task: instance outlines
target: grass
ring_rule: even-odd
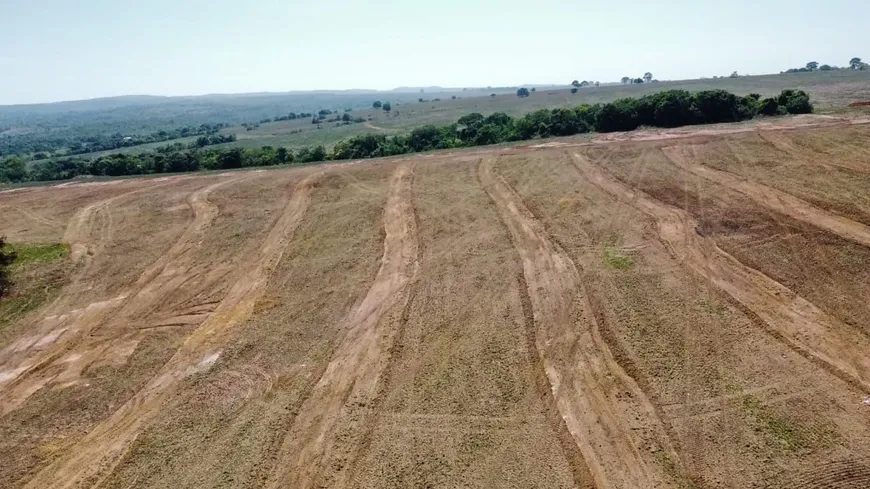
[[[12,293],[7,297],[0,299],[0,332],[18,318],[42,305],[58,292],[66,282],[65,259],[69,254],[69,247],[64,244],[31,244],[17,243],[8,245],[16,254],[16,258],[10,268],[10,276],[13,286]]]
[[[789,451],[796,451],[805,448],[808,444],[806,439],[798,427],[785,417],[775,412],[769,407],[764,405],[756,398],[752,396],[745,396],[742,401],[743,406],[754,419],[756,432],[762,433],[771,441],[775,441],[776,446]]]
[[[631,268],[634,264],[631,258],[620,253],[617,249],[610,247],[606,247],[604,250],[604,259],[609,267],[619,270],[626,270]]]
[[[65,244],[34,244],[18,243],[9,245],[11,249],[15,254],[16,258],[12,265],[13,269],[32,265],[33,264],[50,263],[65,258],[70,253],[69,246]]]

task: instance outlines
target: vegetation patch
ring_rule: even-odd
[[[756,398],[752,396],[745,396],[742,403],[747,412],[754,418],[756,432],[766,435],[767,439],[775,442],[777,447],[790,451],[796,451],[807,447],[807,441],[801,430],[785,417],[775,412],[767,406],[763,404]]]
[[[612,247],[606,247],[604,250],[604,258],[606,263],[612,268],[620,270],[625,270],[630,269],[633,265],[631,258],[623,254],[618,250]]]
[[[65,259],[69,253],[68,246],[61,244],[9,244],[0,240],[0,264],[6,264],[0,267],[0,281],[2,281],[0,293],[0,331],[23,315],[37,308],[55,295],[67,282]]]
[[[8,245],[15,258],[12,264],[13,268],[25,267],[34,264],[48,263],[60,260],[68,256],[70,251],[68,245],[64,244],[32,244],[18,243]]]

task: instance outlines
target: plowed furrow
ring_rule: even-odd
[[[662,424],[644,393],[618,364],[600,334],[578,272],[570,258],[551,241],[543,227],[525,207],[521,199],[507,183],[493,173],[491,160],[484,160],[480,166],[480,180],[498,208],[509,230],[523,265],[523,273],[531,305],[536,333],[535,345],[546,371],[557,407],[582,454],[599,488],[667,487],[671,485],[661,464],[653,457],[652,452],[662,448],[674,464],[679,462],[665,435]],[[573,317],[576,309],[580,311],[579,318]],[[627,390],[631,396],[622,396]],[[642,428],[635,431],[638,423]]]
[[[241,273],[226,296],[207,320],[187,337],[180,348],[154,378],[109,418],[101,423],[79,442],[67,451],[66,455],[38,473],[26,486],[32,488],[72,488],[100,478],[113,469],[143,427],[157,414],[167,398],[187,376],[207,370],[217,360],[233,329],[241,324],[252,314],[254,307],[309,204],[312,184],[319,174],[307,178],[297,185],[291,198],[256,255],[239,266]]]
[[[769,277],[744,265],[716,245],[713,239],[700,236],[696,231],[697,223],[689,213],[667,205],[638,190],[633,189],[609,175],[580,155],[574,154],[574,163],[583,176],[603,190],[643,212],[655,219],[662,240],[676,259],[729,296],[760,320],[768,332],[794,350],[844,380],[870,393],[870,357],[866,353],[870,348],[870,342],[866,337],[840,321],[827,315],[817,307]]]
[[[344,318],[339,329],[347,333],[334,352],[332,359],[297,415],[291,429],[282,446],[277,468],[268,487],[291,487],[295,488],[320,487],[320,477],[331,455],[340,449],[340,441],[336,439],[336,428],[347,400],[352,398],[357,402],[370,402],[376,394],[379,381],[387,365],[383,357],[390,348],[389,339],[395,336],[389,331],[390,321],[380,320],[396,305],[408,299],[404,291],[418,271],[418,247],[411,186],[413,175],[409,164],[401,164],[393,174],[383,219],[385,233],[383,254],[380,268],[363,301]],[[332,480],[330,486],[341,485],[338,481]]]
[[[669,147],[663,149],[664,154],[677,166],[696,175],[742,193],[760,205],[779,213],[807,223],[835,234],[864,246],[870,246],[870,227],[821,209],[797,197],[774,188],[745,179],[740,178],[731,174],[693,163],[684,153],[685,147]]]

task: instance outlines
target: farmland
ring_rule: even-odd
[[[863,488],[870,484],[870,200],[870,124],[867,118],[809,115],[726,125],[654,130],[290,168],[73,183],[0,191],[0,230],[18,247],[65,244],[67,252],[45,252],[13,272],[29,305],[0,313],[0,487],[300,487]],[[401,130],[415,116],[402,104],[399,117],[348,126],[354,130]],[[470,104],[535,104],[537,99],[443,101],[458,113],[487,110]],[[867,97],[865,87],[816,91],[817,104],[841,105],[837,98]],[[559,92],[551,97],[573,105],[594,100]],[[606,87],[636,96],[643,87]],[[758,86],[718,88],[766,92]],[[249,138],[270,131],[264,123]]]

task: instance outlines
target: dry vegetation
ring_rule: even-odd
[[[870,481],[870,128],[866,121],[806,116],[764,124],[613,134],[603,137],[291,169],[59,185],[0,192],[0,229],[14,243],[67,243],[70,251],[28,266],[19,295],[47,284],[28,309],[0,319],[0,488],[140,487],[297,487],[866,488]]]

